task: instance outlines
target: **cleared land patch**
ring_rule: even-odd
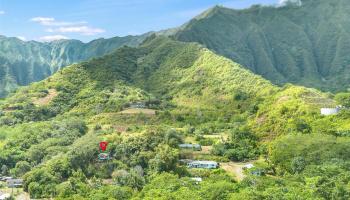
[[[237,181],[242,181],[244,178],[245,176],[243,167],[247,165],[247,164],[251,164],[250,163],[232,162],[228,162],[226,163],[220,163],[220,168],[224,169],[227,172],[232,175],[234,175]]]
[[[39,98],[34,100],[33,103],[36,105],[42,106],[44,105],[48,105],[58,94],[56,90],[54,89],[50,89],[49,88],[48,93],[45,97]]]
[[[154,115],[156,114],[156,110],[150,109],[134,108],[131,108],[124,110],[118,113],[123,114],[139,114]]]

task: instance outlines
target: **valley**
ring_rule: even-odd
[[[156,194],[161,198],[165,195],[178,196],[184,191],[188,195],[190,189],[193,197],[210,198],[244,195],[282,195],[283,191],[265,194],[263,190],[278,189],[273,186],[283,179],[295,196],[304,197],[312,193],[301,192],[307,186],[292,177],[316,176],[306,170],[317,170],[315,164],[327,167],[330,158],[346,163],[349,140],[347,136],[350,121],[345,110],[338,115],[322,116],[319,109],[325,104],[317,104],[308,97],[312,97],[327,104],[339,99],[313,89],[290,85],[282,88],[274,85],[226,58],[219,56],[197,44],[180,42],[160,35],[149,39],[138,48],[124,47],[109,55],[67,67],[45,80],[22,88],[2,102],[0,107],[5,111],[0,118],[2,143],[0,160],[7,172],[24,178],[23,188],[33,198],[45,198],[55,195],[59,199],[69,198],[72,194],[80,198],[97,199],[96,195],[113,195],[116,190],[126,198],[145,199],[154,198],[155,192],[184,182],[187,186],[175,186],[179,189]],[[180,163],[181,159],[202,160],[220,163],[220,169],[191,169]],[[98,143],[102,141],[109,141],[108,151],[112,160],[98,161]],[[178,147],[182,142],[202,145],[202,151],[183,151]],[[246,180],[272,183],[256,190]],[[346,164],[336,168],[340,180],[346,173]],[[246,163],[255,163],[252,171],[243,169]],[[293,150],[279,150],[284,143],[290,144]],[[191,178],[202,177],[199,189]],[[318,145],[327,146],[325,154],[317,149]]]
[[[76,40],[64,40],[42,43],[34,41],[23,41],[17,38],[6,37],[0,35],[0,98],[4,97],[8,95],[8,93],[12,92],[20,86],[26,86],[33,82],[40,81],[48,77],[64,67],[72,64],[88,60],[92,58],[102,56],[112,52],[116,49],[125,45],[130,46],[137,46],[151,33],[147,33],[139,36],[116,37],[108,39],[97,39],[87,43]]]
[[[215,6],[178,28],[136,36],[117,37],[109,39],[98,39],[88,43],[71,40],[61,40],[48,43],[26,42],[13,38],[0,37],[0,46],[6,46],[0,53],[0,70],[5,68],[7,73],[0,73],[0,95],[5,96],[0,101],[0,174],[0,194],[5,193],[16,199],[99,200],[112,199],[124,200],[183,199],[237,200],[276,199],[286,200],[313,199],[350,199],[350,99],[346,47],[348,36],[347,3],[343,0],[330,1],[303,0],[301,4],[289,3],[283,6],[253,6],[246,9],[238,10]],[[32,56],[22,57],[23,51]],[[11,183],[18,183],[15,189]]]

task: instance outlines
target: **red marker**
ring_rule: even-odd
[[[108,142],[103,141],[102,143],[101,141],[99,145],[101,150],[104,151],[105,151],[108,145]]]

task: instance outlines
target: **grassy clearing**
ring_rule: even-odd
[[[154,115],[156,114],[156,110],[150,109],[133,108],[132,108],[124,110],[118,113],[123,114],[139,114]]]

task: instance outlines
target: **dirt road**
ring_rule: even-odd
[[[30,198],[28,194],[26,193],[22,193],[18,195],[18,197],[17,195],[15,199],[18,200],[30,200]]]
[[[234,176],[237,181],[241,181],[243,180],[245,176],[244,172],[243,167],[248,164],[252,164],[250,163],[232,162],[229,162],[225,163],[220,163],[220,167],[226,171],[230,174]]]

